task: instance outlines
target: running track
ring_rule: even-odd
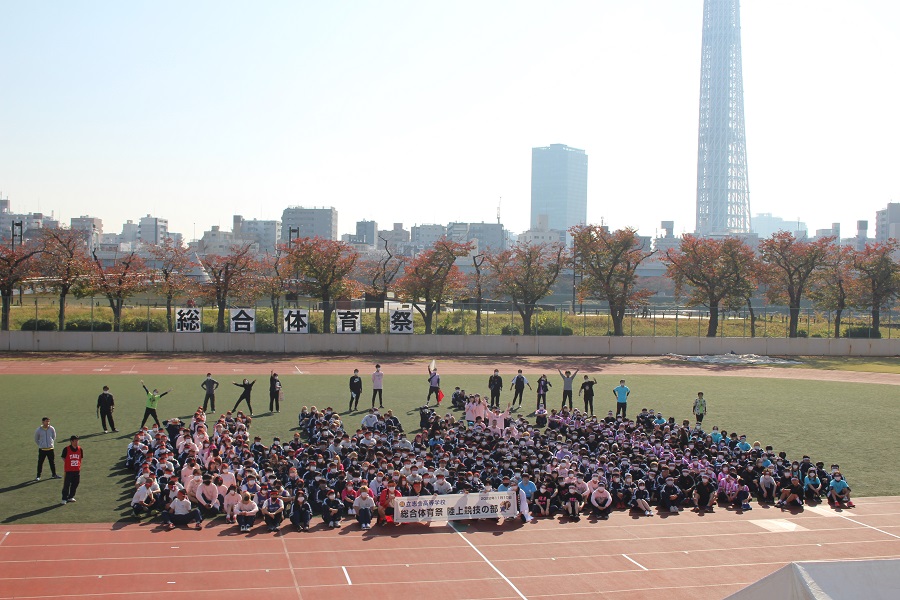
[[[796,514],[762,506],[741,514],[721,509],[701,517],[690,511],[677,515],[634,518],[623,512],[614,513],[608,522],[482,523],[456,526],[395,525],[364,532],[349,523],[339,530],[316,528],[307,534],[288,531],[272,535],[259,525],[248,535],[218,521],[201,531],[182,529],[167,531],[154,524],[12,526],[0,529],[0,598],[72,598],[106,600],[149,598],[164,593],[172,599],[221,598],[243,592],[270,599],[333,600],[388,597],[392,600],[509,599],[585,599],[589,598],[690,600],[723,598],[792,561],[900,558],[900,497],[859,499],[856,509],[837,512],[827,506],[810,508]]]
[[[201,360],[195,355],[163,354],[49,354],[5,354],[0,365],[0,374],[53,374],[74,375],[97,374],[164,375],[168,374],[203,375],[209,371],[253,375],[267,375],[271,369],[283,374],[346,375],[357,367],[364,371],[380,361],[386,374],[422,374],[430,359],[394,355],[381,357],[336,355],[332,356],[236,355],[205,355]],[[583,372],[621,376],[640,375],[728,376],[900,385],[900,374],[757,366],[731,366],[684,364],[649,358],[614,359],[582,357],[538,357],[455,356],[435,358],[442,374],[489,374],[495,367],[507,374],[521,368],[527,372],[555,371],[557,367],[579,369]]]

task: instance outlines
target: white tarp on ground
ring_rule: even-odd
[[[725,600],[838,600],[853,599],[876,600],[895,600],[900,598],[900,559],[878,560],[792,563],[730,596]]]
[[[800,361],[750,354],[744,354],[704,355],[694,356],[674,354],[670,353],[665,355],[669,359],[698,363],[728,365],[761,365],[784,364],[801,364]]]

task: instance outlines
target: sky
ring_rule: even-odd
[[[203,2],[52,2],[4,0],[0,6],[0,192],[16,212],[52,212],[64,221],[83,214],[103,218],[105,232],[121,232],[121,223],[149,214],[169,219],[170,229],[192,239],[214,224],[230,230],[232,215],[277,220],[287,205],[336,207],[340,234],[354,231],[356,220],[373,219],[380,225],[496,221],[498,205],[504,225],[515,233],[529,228],[531,147],[560,143],[586,150],[589,157],[587,220],[655,235],[661,220],[674,220],[677,234],[694,230],[702,0],[481,1]],[[744,0],[741,9],[746,128],[751,211],[805,221],[812,230],[840,222],[845,236],[855,232],[857,219],[867,219],[874,236],[875,211],[900,198],[900,4],[894,0]]]

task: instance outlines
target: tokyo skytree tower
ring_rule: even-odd
[[[704,0],[699,118],[697,184],[696,234],[700,236],[719,236],[749,233],[751,229],[745,135],[740,28],[740,11],[739,0]]]

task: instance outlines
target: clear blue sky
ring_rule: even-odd
[[[453,2],[55,2],[4,0],[0,5],[0,190],[17,212],[54,211],[65,220],[85,213],[103,218],[105,231],[120,231],[121,222],[153,212],[189,238],[216,224],[229,228],[234,212],[249,218],[279,218],[285,205],[336,206],[343,234],[359,219],[375,219],[379,225],[494,220],[500,196],[503,223],[515,232],[528,228],[531,148],[558,142],[585,149],[589,156],[588,219],[615,227],[632,226],[651,236],[662,219],[675,219],[677,232],[693,230],[694,220],[702,0]],[[891,200],[900,202],[900,76],[900,4],[894,0],[744,0],[742,8],[744,73],[751,210],[806,221],[813,230],[840,221],[847,234]]]

